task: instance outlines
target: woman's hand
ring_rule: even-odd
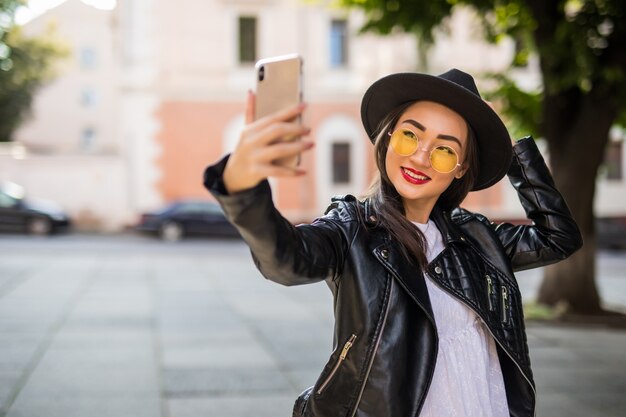
[[[246,126],[243,131],[236,149],[231,155],[226,165],[223,177],[224,184],[228,193],[238,192],[255,186],[268,177],[293,177],[305,174],[303,169],[276,165],[273,161],[294,156],[313,147],[313,142],[303,140],[285,141],[281,139],[285,137],[304,136],[310,133],[310,129],[294,121],[302,113],[306,106],[302,104],[254,121],[254,110],[255,98],[254,93],[249,92],[246,103]]]

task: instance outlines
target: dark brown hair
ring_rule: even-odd
[[[390,140],[389,131],[396,125],[401,115],[415,102],[408,102],[393,110],[379,125],[375,142],[375,157],[378,170],[377,174],[364,197],[370,200],[377,219],[377,226],[385,229],[390,235],[392,239],[398,242],[405,258],[416,261],[423,270],[427,263],[425,250],[426,246],[424,234],[407,219],[401,196],[398,193],[388,177],[386,169],[386,155]],[[449,211],[459,206],[473,187],[478,169],[478,153],[476,140],[474,132],[468,124],[468,137],[466,148],[464,165],[468,166],[465,174],[459,179],[455,178],[449,186],[440,196],[434,209]]]

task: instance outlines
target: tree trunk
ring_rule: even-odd
[[[538,302],[546,305],[562,307],[568,313],[591,315],[601,314],[602,310],[595,280],[595,244],[591,243],[593,239],[592,235],[583,234],[584,246],[580,250],[565,261],[545,267],[543,280],[539,291]]]
[[[566,260],[546,268],[543,281],[538,294],[538,302],[552,306],[565,305],[569,313],[599,315],[602,311],[600,300],[595,281],[595,264],[596,248],[593,206],[597,172],[602,161],[610,127],[618,114],[613,105],[600,94],[591,94],[575,97],[571,94],[547,97],[544,103],[544,124],[550,155],[550,165],[557,187],[564,197],[581,231],[584,242],[583,248]]]

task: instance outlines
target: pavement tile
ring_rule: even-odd
[[[0,371],[5,370],[16,370],[23,369],[28,363],[38,349],[38,344],[36,341],[30,342],[25,342],[17,340],[14,341],[10,340],[0,344]]]
[[[161,415],[161,406],[159,398],[155,396],[151,396],[143,398],[139,396],[127,397],[114,396],[103,398],[84,396],[78,396],[70,393],[58,395],[53,398],[36,398],[18,399],[11,408],[6,417],[119,417],[155,417]]]
[[[297,368],[289,367],[288,373],[290,378],[294,383],[296,390],[301,392],[305,389],[309,387],[314,385],[319,377],[323,369],[323,363],[321,366],[311,367],[301,367]]]
[[[231,417],[243,417],[247,416],[264,417],[291,416],[296,395],[264,395],[246,396],[231,396],[204,398],[193,398],[171,399],[167,400],[168,415],[171,417],[196,417],[200,416]]]
[[[104,328],[96,326],[91,326],[87,323],[70,322],[63,327],[62,331],[55,336],[53,347],[58,349],[69,348],[77,349],[79,348],[87,350],[95,348],[102,349],[118,349],[126,347],[141,346],[150,346],[153,341],[153,336],[151,328],[142,326],[138,328],[135,326],[129,326],[113,327],[109,321],[109,326]]]
[[[548,366],[556,367],[565,366],[580,361],[580,357],[575,352],[570,349],[566,349],[561,347],[549,346],[538,347],[534,346],[530,349],[531,363],[541,363]]]
[[[567,392],[583,396],[591,392],[591,393],[606,391],[615,392],[622,391],[625,386],[623,377],[617,379],[606,369],[597,367],[592,363],[579,365],[575,367],[553,367],[535,366],[535,376],[539,390],[543,390],[559,392]],[[618,372],[622,373],[623,369]]]
[[[161,329],[159,336],[161,345],[164,349],[189,346],[205,346],[213,344],[220,344],[227,343],[238,344],[247,342],[250,338],[250,334],[249,330],[240,326],[222,326],[219,331],[209,331],[200,333],[174,327],[171,328],[166,331]]]
[[[14,319],[16,318],[6,319],[0,317],[0,334],[17,334],[15,335],[24,334],[45,334],[50,327],[54,322],[53,318],[50,317],[39,320],[29,319]]]
[[[59,348],[56,344],[47,350],[46,357],[39,366],[40,369],[56,372],[65,367],[80,366],[102,367],[104,368],[124,366],[127,369],[150,369],[154,367],[155,359],[152,352],[141,346],[133,347],[132,345],[122,346],[116,348],[92,346],[87,348],[81,345],[74,347],[65,345]]]
[[[324,283],[287,288],[268,281],[256,271],[244,244],[224,242],[166,244],[152,240],[126,242],[116,236],[96,254],[83,244],[91,240],[72,237],[71,245],[50,249],[63,240],[38,241],[39,252],[22,253],[32,241],[24,242],[22,252],[0,241],[0,278],[5,271],[15,280],[0,279],[0,417],[98,417],[102,416],[155,417],[257,417],[290,415],[295,397],[304,389],[314,384],[332,351],[333,306],[330,292]],[[561,326],[528,322],[528,340],[538,388],[538,417],[626,417],[626,354],[626,332],[597,327]],[[605,291],[612,302],[625,295],[621,260],[611,280],[600,278],[599,285],[618,290]],[[27,364],[35,366],[8,413],[4,413]],[[531,271],[525,276],[522,291],[531,295],[540,281],[540,273]],[[44,341],[46,350],[38,364],[31,360]]]
[[[258,367],[272,367],[275,363],[272,357],[260,345],[250,342],[245,344],[221,343],[213,343],[201,346],[170,348],[163,349],[162,362],[164,367],[177,369],[202,367],[203,368],[229,368],[233,369],[237,368]]]
[[[68,319],[65,324],[70,331],[80,329],[88,331],[100,330],[104,332],[119,330],[128,330],[140,332],[146,331],[150,331],[153,324],[153,318],[149,316],[143,317],[129,317],[122,314],[119,315],[114,314],[106,316],[96,316],[92,317],[78,316],[73,316]]]
[[[28,399],[45,398],[51,399],[64,396],[103,398],[116,397],[133,397],[139,394],[157,396],[159,392],[157,378],[153,366],[142,365],[141,363],[126,367],[100,364],[78,364],[59,362],[57,366],[47,365],[42,365],[36,369],[19,395]]]
[[[6,410],[7,405],[8,407],[8,402],[14,390],[14,388],[18,383],[23,373],[21,370],[0,370],[0,415],[2,415],[2,410]]]
[[[562,393],[551,393],[538,393],[536,415],[538,417],[600,417],[599,415],[589,414],[589,411],[583,409],[574,401],[570,395]],[[612,416],[601,416],[604,417],[614,417]]]
[[[262,393],[268,394],[275,393],[295,393],[294,389],[284,373],[275,368],[248,367],[244,369],[225,369],[221,368],[211,369],[164,369],[163,374],[163,387],[168,397],[185,396],[217,396],[239,394],[247,394],[257,396]]]

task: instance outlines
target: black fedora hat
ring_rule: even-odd
[[[477,176],[472,191],[484,189],[496,183],[507,173],[512,157],[512,146],[509,134],[501,119],[487,103],[482,100],[472,76],[457,69],[452,69],[438,76],[418,73],[397,73],[382,78],[372,84],[364,94],[361,105],[361,118],[366,131],[371,141],[375,141],[381,122],[392,110],[406,103],[423,100],[437,102],[450,108],[463,117],[473,130],[477,138],[479,163]]]

